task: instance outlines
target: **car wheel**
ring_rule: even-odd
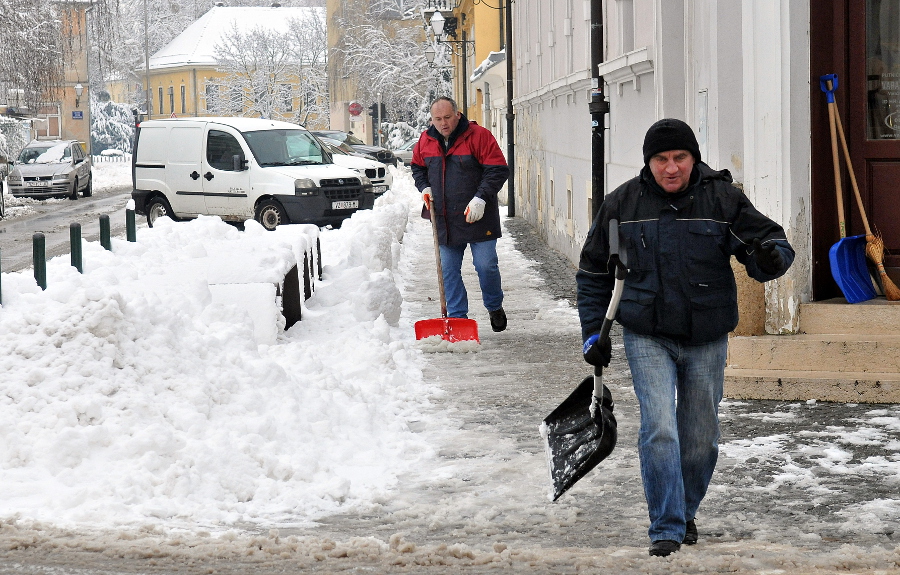
[[[255,219],[268,231],[273,231],[279,225],[289,224],[290,222],[282,206],[278,201],[271,199],[261,201],[256,210],[256,215]]]
[[[82,196],[84,197],[88,197],[92,196],[92,175],[88,177],[88,181],[86,186],[82,192]]]
[[[145,210],[147,215],[148,226],[152,228],[154,223],[158,218],[167,216],[173,220],[177,221],[174,215],[170,205],[164,196],[155,196],[147,202]]]
[[[69,196],[69,199],[73,200],[77,200],[78,198],[78,179],[76,178],[73,183],[72,191],[71,192]]]

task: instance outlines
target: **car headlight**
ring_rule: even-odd
[[[64,181],[69,179],[69,178],[68,174],[54,174],[52,178],[53,181]]]
[[[318,194],[318,188],[313,180],[306,178],[303,178],[295,180],[295,194],[298,196],[312,196]]]

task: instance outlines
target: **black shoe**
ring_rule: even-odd
[[[502,307],[489,313],[491,326],[494,332],[501,332],[505,330],[507,326],[507,317]]]
[[[693,545],[697,543],[698,539],[698,532],[695,521],[693,519],[686,522],[686,531],[682,543],[686,545]]]
[[[666,557],[680,549],[681,544],[676,541],[670,540],[661,540],[657,541],[654,541],[649,548],[649,556],[655,556]]]

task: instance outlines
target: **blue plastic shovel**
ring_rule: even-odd
[[[877,296],[866,264],[866,235],[846,237],[846,230],[836,128],[837,112],[834,94],[838,81],[836,73],[820,76],[820,88],[826,95],[828,104],[837,206],[840,234],[840,240],[830,248],[829,255],[832,275],[848,302],[856,303],[872,299]]]

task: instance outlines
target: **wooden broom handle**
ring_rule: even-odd
[[[828,106],[833,164],[835,188],[836,192],[840,238],[846,238],[846,228],[843,199],[837,139],[836,132],[836,122],[835,105],[833,102],[829,102]],[[826,83],[829,91],[833,88],[830,80]]]
[[[831,104],[835,109],[834,114],[837,128],[848,169],[852,186],[864,226],[867,237],[872,235],[866,215],[851,160],[839,113],[836,107],[836,102]]]

